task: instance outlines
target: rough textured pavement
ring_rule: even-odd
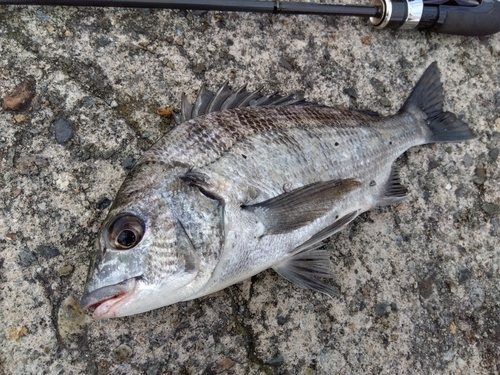
[[[451,36],[414,31],[373,30],[363,19],[297,16],[293,17],[212,12],[201,14],[182,11],[0,6],[0,97],[4,98],[0,112],[0,374],[494,374],[500,372],[500,182],[499,159],[500,137],[500,34],[484,38]],[[467,143],[425,146],[411,149],[398,162],[411,195],[402,204],[365,214],[328,243],[340,294],[337,299],[299,289],[269,270],[214,295],[127,318],[95,322],[78,305],[96,232],[124,176],[138,156],[174,125],[168,113],[179,106],[182,91],[192,98],[204,82],[213,90],[229,79],[230,85],[292,93],[320,103],[375,110],[383,114],[396,112],[427,65],[438,60],[446,93],[445,106],[471,125],[478,137]]]

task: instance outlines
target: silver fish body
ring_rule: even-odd
[[[331,277],[328,254],[319,248],[321,242],[344,227],[359,214],[378,206],[400,202],[406,195],[406,189],[399,183],[398,170],[392,164],[407,148],[428,143],[467,140],[473,136],[468,126],[451,113],[442,111],[443,93],[437,66],[434,62],[426,71],[399,112],[393,116],[385,117],[338,107],[326,107],[275,96],[250,98],[246,91],[229,92],[225,86],[213,97],[202,90],[193,108],[183,98],[182,123],[167,134],[145,153],[121,187],[99,234],[96,255],[90,267],[87,284],[81,303],[84,308],[95,307],[93,316],[98,319],[130,315],[213,293],[268,268],[273,268],[282,276],[303,287],[334,295],[336,290],[321,279]]]

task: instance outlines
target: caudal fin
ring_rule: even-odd
[[[400,110],[400,112],[414,112],[415,110],[422,111],[427,115],[427,123],[431,133],[428,139],[429,143],[445,142],[462,141],[474,138],[474,135],[468,124],[457,118],[455,114],[443,111],[443,88],[440,79],[440,73],[436,62],[433,62],[426,70],[408,98]]]

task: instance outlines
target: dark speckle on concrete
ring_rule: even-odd
[[[36,252],[39,254],[44,258],[49,259],[57,256],[60,255],[60,251],[56,248],[51,246],[43,245],[41,245],[36,248]]]
[[[467,154],[464,155],[463,160],[465,166],[467,167],[471,167],[473,164],[473,159],[471,155],[467,153]]]
[[[265,362],[265,364],[270,365],[268,366],[278,367],[283,364],[284,360],[283,355],[282,357],[281,353],[277,353],[277,354]]]
[[[23,267],[29,267],[36,262],[37,262],[37,257],[36,253],[28,249],[24,249],[20,252],[19,257],[19,264]]]
[[[390,308],[389,310],[389,305],[385,302],[381,302],[375,305],[375,312],[377,316],[381,317],[386,316],[389,314]]]
[[[500,152],[500,148],[496,147],[489,151],[489,155],[493,160],[497,160],[499,156]]]
[[[128,171],[129,170],[131,170],[134,166],[136,162],[137,161],[135,157],[131,156],[129,156],[125,158],[123,162],[123,168]]]
[[[471,276],[471,273],[469,269],[465,268],[459,270],[459,276],[458,278],[459,284],[463,284],[470,280]]]
[[[69,142],[73,137],[75,132],[74,125],[69,121],[65,119],[61,118],[56,121],[54,125],[54,129],[56,141],[60,144],[65,144]]]
[[[110,206],[112,202],[109,198],[103,198],[103,199],[99,201],[97,206],[99,210],[103,210]]]
[[[489,202],[485,202],[481,207],[483,211],[489,215],[495,215],[500,214],[500,205],[498,204],[493,203]]]
[[[118,362],[122,362],[126,360],[131,356],[133,352],[131,347],[125,344],[122,344],[112,351],[115,358]]]
[[[419,294],[425,299],[429,298],[432,294],[433,292],[434,282],[433,278],[430,277],[421,281],[418,285],[419,289]]]

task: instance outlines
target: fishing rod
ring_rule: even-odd
[[[375,0],[375,5],[353,5],[314,3],[275,0],[271,1],[245,0],[0,0],[0,5],[33,5],[111,7],[156,8],[213,11],[227,11],[280,14],[295,14],[368,17],[370,22],[375,28],[406,29],[417,28],[441,33],[470,36],[486,36],[500,31],[500,0]]]

